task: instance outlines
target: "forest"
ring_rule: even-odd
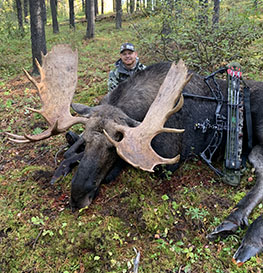
[[[263,81],[263,57],[262,53],[263,39],[263,0],[193,0],[189,1],[175,0],[49,0],[0,0],[0,163],[0,272],[45,272],[78,273],[94,272],[121,273],[167,273],[214,272],[218,273],[249,272],[263,272],[263,254],[256,255],[242,265],[234,264],[232,258],[247,230],[239,228],[235,234],[212,242],[207,239],[207,235],[224,220],[231,210],[255,184],[255,169],[250,165],[241,170],[241,182],[236,188],[228,185],[195,153],[173,173],[166,171],[162,177],[128,166],[121,173],[113,182],[101,185],[98,195],[89,206],[73,212],[70,205],[71,180],[76,169],[51,186],[50,181],[55,171],[63,159],[63,154],[67,148],[65,133],[34,143],[18,144],[10,141],[5,133],[10,132],[22,135],[26,133],[39,134],[47,128],[46,122],[40,114],[31,112],[28,108],[40,109],[41,100],[35,87],[24,74],[23,68],[39,83],[40,77],[35,60],[42,64],[41,55],[50,51],[53,46],[66,43],[78,52],[78,81],[73,101],[90,106],[97,105],[108,92],[108,76],[119,56],[120,44],[129,42],[135,45],[141,63],[148,66],[158,62],[184,60],[189,70],[196,72],[204,77],[234,61],[241,64],[244,80]],[[262,204],[258,205],[249,218],[249,224],[262,213]],[[84,126],[77,124],[70,129],[79,134],[83,132]],[[213,164],[222,169],[222,162],[215,159]]]

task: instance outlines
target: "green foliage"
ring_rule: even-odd
[[[44,225],[44,220],[43,219],[38,217],[37,215],[36,217],[32,217],[31,220],[34,225]],[[47,217],[46,219],[48,219]]]
[[[33,134],[36,135],[42,133],[43,131],[41,128],[37,127],[33,130]]]
[[[219,24],[213,25],[212,20],[213,13],[212,4],[209,5],[207,9],[200,8],[198,1],[182,1],[180,11],[178,14],[178,7],[172,10],[168,1],[162,3],[158,13],[154,13],[147,21],[136,27],[138,36],[144,49],[150,54],[153,59],[178,60],[181,58],[187,62],[188,66],[197,71],[207,72],[213,71],[221,65],[224,65],[233,60],[237,60],[244,64],[243,59],[248,53],[248,49],[252,42],[262,36],[262,23],[257,20],[258,12],[257,14],[253,8],[241,9],[243,2],[238,5],[221,5],[220,18]]]
[[[186,215],[190,215],[192,219],[195,219],[204,220],[204,218],[208,215],[210,214],[204,209],[190,207],[187,211],[186,214]]]
[[[10,1],[6,1],[6,3],[4,3],[0,4],[0,40],[1,44],[11,38],[19,38],[23,37],[24,33],[22,33],[18,30],[16,13],[14,11],[15,5],[13,5]]]
[[[234,195],[233,199],[235,202],[236,203],[237,203],[245,196],[246,192],[238,192]]]
[[[0,245],[0,272],[67,272],[71,273],[90,272],[125,273],[132,271],[135,256],[134,248],[141,252],[141,257],[138,271],[155,273],[166,272],[227,272],[240,273],[263,271],[262,255],[253,258],[239,269],[231,262],[231,258],[238,247],[245,232],[239,229],[236,235],[211,243],[206,239],[206,235],[226,217],[230,210],[247,192],[247,177],[254,176],[249,170],[238,189],[233,189],[222,184],[218,178],[204,167],[189,161],[173,175],[167,171],[163,180],[153,175],[131,168],[125,169],[119,178],[109,185],[103,185],[93,204],[78,212],[72,213],[69,205],[71,180],[75,170],[51,187],[50,180],[56,168],[54,161],[55,155],[65,143],[63,135],[34,144],[24,144],[19,146],[9,143],[3,132],[8,131],[35,133],[40,132],[43,120],[39,114],[31,114],[25,107],[40,109],[40,102],[22,72],[22,66],[30,71],[32,65],[30,43],[30,34],[26,26],[25,35],[18,40],[15,35],[16,18],[12,17],[12,28],[7,25],[14,33],[8,37],[8,30],[0,36],[1,43],[0,74],[0,112],[1,116],[0,141]],[[53,35],[49,18],[46,28],[48,51],[54,44],[67,43],[78,50],[79,56],[78,85],[73,101],[96,106],[103,95],[107,93],[107,74],[119,56],[118,49],[120,44],[125,41],[131,41],[136,44],[142,61],[146,64],[162,60],[165,52],[168,58],[186,56],[189,63],[195,63],[196,57],[192,56],[193,50],[192,31],[197,24],[193,7],[187,6],[188,15],[183,13],[180,21],[175,21],[172,27],[178,31],[178,41],[183,48],[172,48],[169,39],[177,39],[172,33],[162,33],[162,41],[159,30],[163,28],[163,21],[169,19],[156,14],[146,19],[138,17],[134,21],[124,22],[122,31],[114,30],[115,22],[111,20],[96,22],[96,38],[89,41],[83,40],[87,24],[76,24],[76,31],[70,30],[62,15],[67,15],[67,2],[60,0],[63,10],[59,12],[60,26],[60,34]],[[246,64],[259,69],[263,58],[256,52],[261,52],[262,38],[253,42],[251,53],[241,60]],[[141,46],[133,32],[141,24],[148,32],[143,34]],[[82,125],[76,125],[71,129],[79,133],[84,130]],[[249,219],[255,218],[261,213],[262,205]],[[183,26],[184,18],[188,18],[189,22]],[[58,155],[56,161],[61,162],[62,157]],[[245,49],[240,51],[242,55],[247,54]],[[251,20],[252,16],[241,20]],[[162,47],[165,42],[170,47]],[[195,4],[199,1],[187,1]],[[262,75],[256,74],[262,81]],[[209,41],[205,41],[209,49]],[[210,54],[218,55],[209,50]],[[154,22],[157,17],[160,21]],[[4,24],[1,19],[0,26]]]

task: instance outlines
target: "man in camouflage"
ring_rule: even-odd
[[[140,63],[139,60],[138,55],[133,44],[129,43],[125,43],[121,45],[120,50],[120,59],[115,63],[115,67],[114,69],[110,71],[109,75],[108,84],[108,91],[110,92],[116,88],[119,84],[121,82],[125,80],[134,74],[135,72],[143,70],[147,67],[146,66]]]

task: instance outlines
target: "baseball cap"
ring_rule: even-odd
[[[129,50],[135,52],[135,48],[133,44],[131,43],[125,43],[121,45],[120,49],[120,53],[121,53],[125,50]]]

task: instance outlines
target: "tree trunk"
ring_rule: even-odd
[[[40,64],[42,63],[41,54],[41,52],[46,55],[46,45],[45,30],[45,26],[43,20],[43,1],[45,0],[29,0],[30,19],[31,33],[32,56],[33,64],[33,72],[35,74],[39,74],[35,61],[36,58]]]
[[[104,14],[104,0],[101,0],[101,14]]]
[[[151,11],[152,9],[152,1],[151,0],[147,0],[147,10]]]
[[[88,0],[85,0],[85,16],[87,22],[88,19]]]
[[[86,0],[87,10],[87,25],[86,38],[89,39],[94,38],[95,30],[95,13],[94,0]]]
[[[214,0],[214,11],[213,15],[212,22],[214,26],[219,23],[220,6],[220,0]]]
[[[28,0],[24,0],[24,22],[27,23],[28,23],[27,17],[28,15]]]
[[[140,4],[139,0],[136,0],[136,11],[139,11],[140,9]]]
[[[134,12],[135,4],[135,0],[130,0],[130,13],[132,14]]]
[[[82,10],[85,14],[86,9],[85,8],[85,0],[82,0]]]
[[[54,0],[50,0],[50,4],[52,17],[52,21],[53,33],[59,33],[59,27],[57,19],[57,8],[56,1]]]
[[[74,6],[74,0],[69,0],[69,24],[70,28],[75,28],[75,21]]]
[[[95,14],[95,18],[98,14],[98,0],[94,0]]]
[[[113,2],[113,12],[116,12],[116,0],[112,0]]]
[[[22,32],[24,32],[23,21],[22,7],[21,0],[16,0],[17,15],[18,21],[19,30]]]
[[[42,0],[41,1],[42,3],[42,13],[44,25],[46,25],[47,21],[47,20],[46,5],[45,0],[42,1]]]
[[[120,29],[122,26],[122,0],[116,0],[116,29]]]
[[[129,9],[130,5],[129,0],[127,0],[126,3],[126,9],[127,13],[129,13]]]
[[[158,6],[160,1],[159,0],[155,0],[155,2],[153,8],[155,10],[156,10]]]

